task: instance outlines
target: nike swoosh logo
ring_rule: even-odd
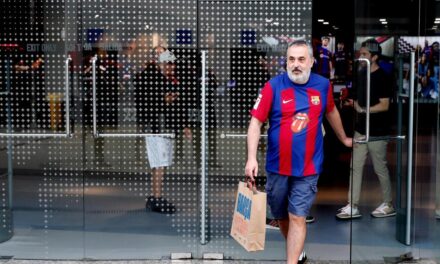
[[[294,100],[292,99],[288,100],[284,100],[282,101],[284,105],[285,104],[288,103]]]

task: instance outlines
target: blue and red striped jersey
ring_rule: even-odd
[[[317,74],[311,73],[308,83],[302,85],[293,83],[289,78],[286,72],[275,77],[266,83],[259,96],[251,112],[251,115],[264,123],[269,117],[268,144],[266,162],[266,171],[283,175],[300,177],[320,174],[322,170],[323,156],[323,137],[321,127],[323,116],[326,112],[332,112],[335,106],[333,99],[333,90],[329,80]]]
[[[317,73],[321,75],[326,77],[330,77],[330,65],[329,65],[332,59],[332,53],[325,47],[321,46],[318,48],[318,52],[317,57],[318,55],[317,62]]]

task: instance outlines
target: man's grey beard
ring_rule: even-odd
[[[299,84],[305,84],[308,80],[310,76],[310,70],[304,71],[303,71],[301,75],[294,75],[292,71],[293,70],[288,70],[288,76],[290,80],[294,83]]]

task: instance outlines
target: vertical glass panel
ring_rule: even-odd
[[[354,206],[352,216],[352,260],[356,261],[392,259],[411,251],[411,248],[406,246],[407,230],[408,209],[407,199],[409,195],[407,190],[408,184],[408,114],[409,94],[405,84],[405,76],[409,76],[410,54],[394,54],[388,58],[386,51],[382,50],[382,63],[391,63],[391,70],[388,74],[397,78],[391,77],[387,82],[385,76],[382,81],[392,88],[389,94],[383,94],[384,98],[389,95],[388,117],[384,115],[379,119],[374,114],[374,109],[370,116],[370,122],[369,139],[367,143],[356,143],[352,156],[352,173],[350,178],[349,201]],[[373,62],[371,66],[372,72],[368,70],[364,61],[358,61],[355,65],[353,92],[356,96],[355,104],[365,109],[368,90],[370,95],[370,106],[378,105],[379,101],[377,93],[377,81],[378,71],[386,69],[388,65],[384,65],[378,70]],[[366,114],[356,112],[355,121],[355,140],[365,140],[366,132]],[[364,54],[365,49],[363,41],[372,39],[367,37],[358,39],[359,54]],[[385,117],[387,122],[379,125]],[[368,89],[367,81],[369,77],[370,84]],[[398,138],[404,135],[406,140]],[[377,164],[382,160],[382,167]],[[386,88],[378,86],[381,90]],[[387,40],[393,41],[392,37]]]
[[[85,257],[95,259],[154,259],[169,258],[172,252],[188,252],[196,256],[199,243],[199,178],[198,165],[201,161],[195,157],[200,152],[199,135],[200,130],[198,101],[199,89],[197,45],[197,2],[192,0],[110,1],[83,1],[82,6],[83,75],[82,85],[85,117],[84,122],[87,132],[84,137],[85,179]]]
[[[440,177],[439,166],[440,162],[439,149],[439,120],[440,115],[438,92],[440,74],[439,47],[440,37],[439,33],[440,15],[440,3],[436,1],[421,1],[421,33],[416,51],[419,56],[418,67],[418,95],[417,100],[418,102],[416,136],[421,139],[417,142],[418,155],[415,175],[419,180],[416,190],[420,199],[416,209],[420,211],[420,216],[416,218],[415,229],[416,235],[415,242],[420,248],[420,254],[422,258],[440,260]]]
[[[433,247],[432,251],[434,259],[438,262],[440,261],[440,254],[438,250],[440,247],[440,227],[439,223],[440,219],[440,135],[440,104],[438,101],[437,106],[437,129],[435,138],[437,139],[436,165],[435,191],[435,214],[436,222],[432,228],[433,232]]]
[[[392,259],[401,256],[412,249],[406,245],[407,226],[408,210],[407,197],[413,194],[407,191],[407,164],[408,142],[395,137],[404,135],[408,139],[408,124],[410,60],[410,56],[406,54],[399,55],[394,49],[394,37],[385,35],[380,37],[372,36],[356,36],[356,55],[359,61],[354,65],[355,77],[353,83],[355,118],[355,140],[368,141],[355,144],[352,156],[352,172],[350,180],[349,201],[352,206],[352,261],[358,261]],[[368,119],[366,112],[369,101],[370,114]],[[369,66],[363,59],[368,59]]]
[[[399,37],[407,43],[410,43],[415,49],[417,59],[416,66],[416,98],[415,100],[417,104],[415,120],[415,137],[417,141],[415,146],[414,187],[414,239],[412,242],[416,250],[417,254],[424,258],[435,258],[435,253],[438,249],[437,232],[437,222],[435,217],[436,203],[436,176],[438,163],[437,162],[437,131],[438,109],[438,96],[436,93],[436,87],[438,87],[438,74],[435,73],[438,63],[438,47],[437,50],[437,55],[435,55],[436,44],[440,39],[434,36],[424,36],[419,37]]]
[[[428,35],[436,32],[434,28],[427,29],[426,24],[435,28],[435,1],[410,1],[397,3],[403,8],[396,12],[390,7],[398,2],[364,1],[355,1],[355,40],[357,44],[356,50],[362,50],[360,43],[366,39],[373,39],[378,42],[383,52],[379,65],[383,70],[389,71],[394,80],[391,86],[392,91],[388,113],[391,133],[382,138],[370,138],[367,149],[355,147],[353,153],[353,165],[351,182],[358,182],[361,189],[360,199],[356,200],[356,188],[353,188],[352,199],[357,205],[362,217],[352,220],[352,261],[383,260],[390,261],[405,258],[434,258],[439,246],[434,232],[438,230],[435,219],[436,197],[436,170],[438,162],[436,155],[438,108],[438,96],[435,92],[438,86],[438,73],[434,74],[436,62],[425,68],[427,60],[435,61],[435,56],[426,56],[427,51],[432,54],[432,48],[437,39]],[[377,86],[372,80],[370,97],[372,112],[370,122],[370,137],[377,129],[376,113],[380,107],[374,105],[377,98]],[[384,153],[387,170],[380,170],[381,165],[375,161],[374,153]],[[376,152],[373,145],[378,143],[380,139],[385,139],[387,146],[386,151]],[[423,78],[426,72],[431,72],[430,78]],[[355,84],[359,81],[355,79],[352,87],[359,89]],[[411,64],[411,51],[415,62]],[[405,136],[405,139],[397,139],[396,136]],[[374,70],[369,76],[374,80]],[[394,208],[396,215],[390,209],[391,204]],[[360,163],[367,157],[366,164]],[[414,94],[410,93],[414,86]]]
[[[276,1],[200,1],[200,47],[207,51],[206,69],[208,82],[206,93],[207,110],[206,115],[207,143],[205,147],[207,155],[206,186],[207,216],[204,220],[208,228],[206,235],[207,244],[205,248],[206,252],[223,252],[226,258],[241,259],[285,259],[285,244],[279,230],[267,230],[265,251],[251,254],[247,252],[229,236],[236,192],[239,180],[244,181],[244,168],[246,160],[246,134],[250,117],[249,113],[265,83],[272,77],[284,71],[287,42],[300,37],[310,40],[311,28],[311,1],[296,1],[292,2]],[[258,187],[264,190],[265,178],[266,131],[268,126],[264,125],[258,152],[259,167]]]
[[[1,8],[2,28],[0,35],[1,60],[0,137],[3,221],[1,226],[3,239],[6,230],[11,239],[0,243],[0,255],[20,258],[39,259],[43,258],[56,259],[82,258],[82,230],[83,226],[82,201],[82,160],[81,127],[77,129],[73,121],[80,117],[75,114],[75,69],[73,61],[67,61],[67,55],[76,40],[72,32],[76,32],[76,3],[65,1],[4,1]],[[66,136],[70,129],[71,136]]]

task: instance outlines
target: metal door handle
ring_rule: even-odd
[[[64,138],[68,138],[72,136],[71,132],[70,131],[70,102],[69,97],[70,99],[69,92],[69,64],[71,60],[72,60],[70,56],[68,56],[65,61],[65,108],[66,112],[65,117],[66,129],[65,133],[16,133],[10,132],[4,133],[0,133],[0,137],[45,137]]]
[[[92,65],[92,99],[93,127],[93,135],[95,138],[102,137],[137,137],[156,136],[172,138],[176,138],[174,133],[99,133],[97,129],[97,119],[96,96],[96,65],[97,57],[96,55],[91,59]]]
[[[220,136],[220,138],[224,139],[225,138],[246,138],[247,136],[247,134],[242,134],[226,133],[222,133]],[[263,134],[261,135],[259,136],[261,137],[267,137],[267,134]]]
[[[406,138],[406,136],[404,135],[399,135],[397,136],[384,136],[374,137],[370,137],[368,142],[362,139],[354,139],[354,142],[360,144],[365,144],[369,142],[380,141],[385,140],[389,141],[396,140],[405,140]]]
[[[407,174],[407,197],[406,205],[407,203],[406,214],[406,245],[411,245],[411,227],[412,213],[411,215],[412,209],[412,180],[413,158],[413,144],[414,106],[414,89],[415,67],[415,52],[411,52],[410,63],[410,80],[409,101],[408,140],[408,158],[407,163],[408,161],[407,167],[408,165]]]
[[[366,63],[367,65],[367,78],[366,105],[366,115],[365,134],[365,138],[361,138],[355,139],[353,140],[357,143],[364,144],[368,142],[369,142],[370,134],[370,89],[370,85],[371,65],[369,60],[364,58],[360,58],[355,61],[362,61]]]

